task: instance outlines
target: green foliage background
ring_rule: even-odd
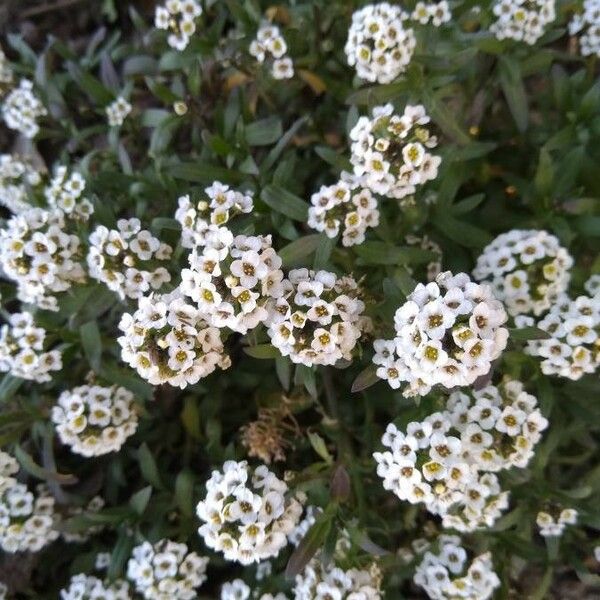
[[[390,332],[394,310],[424,275],[432,254],[406,245],[406,234],[426,234],[442,246],[444,270],[470,271],[479,252],[495,235],[515,227],[547,229],[557,235],[575,258],[571,291],[577,295],[589,273],[600,272],[600,83],[595,59],[582,59],[573,50],[564,26],[576,3],[560,3],[558,19],[535,47],[497,40],[486,31],[491,19],[486,7],[476,19],[471,0],[453,5],[453,22],[439,29],[418,26],[418,48],[406,74],[390,85],[361,85],[346,64],[343,49],[352,12],[361,2],[338,0],[290,1],[277,6],[256,0],[209,2],[199,31],[183,54],[169,49],[162,34],[152,29],[152,4],[106,1],[30,15],[25,29],[17,11],[4,44],[19,75],[32,78],[50,113],[37,147],[49,168],[58,162],[80,166],[96,210],[91,223],[114,226],[118,217],[135,217],[176,247],[179,227],[173,216],[179,195],[196,196],[215,179],[255,191],[255,211],[233,224],[238,233],[272,233],[287,267],[312,266],[362,277],[377,338]],[[371,457],[388,422],[402,424],[442,407],[446,395],[434,391],[418,405],[381,383],[373,384],[370,340],[364,340],[353,363],[338,369],[295,367],[271,348],[264,330],[227,340],[234,366],[182,391],[165,386],[153,388],[120,363],[116,324],[128,307],[102,285],[91,281],[66,293],[58,313],[37,312],[36,318],[63,347],[65,369],[48,384],[34,385],[5,375],[0,384],[0,443],[16,455],[33,480],[47,480],[61,505],[81,505],[97,492],[108,502],[104,511],[71,518],[65,526],[76,532],[100,524],[106,527],[84,545],[57,543],[27,560],[1,556],[0,579],[11,581],[24,597],[54,598],[71,574],[91,569],[96,551],[111,550],[110,576],[120,575],[133,545],[144,537],[181,539],[202,553],[194,510],[211,470],[228,458],[244,459],[239,427],[256,418],[257,410],[290,398],[300,428],[286,461],[273,469],[297,471],[294,487],[307,491],[311,503],[327,509],[327,525],[312,533],[314,547],[330,547],[342,526],[350,530],[358,560],[379,552],[389,598],[415,598],[420,593],[411,586],[412,567],[404,565],[394,552],[439,527],[431,516],[383,491]],[[502,475],[503,486],[511,491],[511,509],[491,529],[464,537],[471,551],[491,549],[502,586],[497,598],[563,598],[561,584],[598,586],[597,563],[590,559],[600,529],[598,444],[600,383],[596,374],[575,382],[543,376],[536,360],[521,353],[524,340],[515,334],[494,371],[495,381],[505,375],[521,379],[537,397],[550,424],[529,467]],[[381,200],[382,223],[361,245],[347,250],[306,227],[308,200],[321,184],[332,184],[348,163],[348,132],[359,115],[388,100],[401,108],[407,103],[424,103],[441,135],[442,172],[410,206]],[[91,368],[102,381],[123,385],[136,393],[142,416],[139,430],[120,453],[97,459],[80,459],[57,442],[47,415],[61,390],[81,384]],[[267,9],[283,30],[298,73],[290,82],[276,82],[246,53],[263,15]],[[581,520],[558,541],[545,542],[536,532],[535,515],[548,501],[579,509]],[[252,581],[252,569],[242,570],[213,555],[201,597],[216,598],[221,582],[241,575]],[[120,131],[108,130],[103,109],[124,88],[135,108]],[[284,590],[288,550],[279,557],[265,591]],[[0,284],[4,308],[17,311],[12,283]],[[189,106],[186,116],[176,116],[171,106],[182,99]],[[185,253],[177,249],[171,271],[183,266]],[[345,472],[350,479],[347,498],[344,489]],[[60,19],[73,19],[66,30]]]

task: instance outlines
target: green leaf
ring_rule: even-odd
[[[552,336],[545,331],[536,327],[525,327],[521,328],[509,328],[509,335],[512,340],[520,341],[537,340],[546,339],[550,339]]]
[[[52,481],[57,483],[60,485],[72,485],[78,482],[78,478],[71,474],[62,474],[39,466],[28,453],[23,450],[19,444],[15,445],[14,455],[23,468],[30,474],[44,481]]]
[[[247,143],[251,146],[261,146],[273,144],[279,140],[283,134],[281,120],[277,117],[270,117],[250,124],[245,127],[245,138]]]
[[[110,103],[114,98],[113,93],[107,88],[95,77],[89,73],[82,70],[79,66],[74,63],[68,63],[68,69],[72,77],[84,92],[99,106],[104,106]]]
[[[307,122],[308,117],[304,116],[296,120],[280,139],[261,164],[260,167],[261,172],[266,173],[270,170],[277,161],[285,149],[303,125]]]
[[[147,444],[144,442],[140,447],[138,451],[138,460],[143,477],[157,489],[162,489],[163,487],[157,465]]]
[[[5,374],[0,384],[0,402],[5,402],[14,396],[14,395],[25,381],[21,378],[15,377],[9,374]]]
[[[329,465],[333,464],[333,459],[327,448],[325,443],[322,437],[318,434],[314,432],[307,431],[307,435],[312,446],[316,453]]]
[[[499,78],[501,87],[507,102],[509,109],[520,132],[524,132],[528,126],[528,111],[527,98],[523,82],[520,66],[516,59],[504,55],[498,57]]]
[[[102,343],[99,329],[96,321],[90,321],[79,328],[81,341],[84,352],[89,363],[93,370],[97,373],[99,373],[101,369],[101,365]]]
[[[197,398],[193,396],[187,396],[184,401],[184,405],[181,414],[181,420],[186,430],[191,437],[199,441],[202,437],[200,419],[200,415]]]
[[[143,515],[151,497],[152,493],[152,486],[148,486],[136,492],[130,499],[129,501],[129,505],[139,516]]]
[[[536,190],[541,196],[545,196],[551,193],[555,170],[551,155],[546,149],[542,148],[540,152],[538,164],[534,180]]]
[[[260,197],[269,207],[276,211],[285,215],[294,220],[305,222],[308,218],[308,205],[300,198],[276,185],[268,185],[262,191]]]
[[[439,211],[434,214],[432,220],[433,223],[439,231],[450,239],[465,247],[472,248],[482,248],[488,244],[492,240],[492,236],[485,230],[470,224],[462,220],[456,219],[443,211]]]
[[[374,241],[364,243],[355,247],[354,251],[360,258],[362,264],[386,265],[411,264],[424,264],[436,258],[435,253],[415,247],[396,247],[384,242]]]
[[[259,359],[273,359],[281,356],[280,351],[271,344],[266,343],[252,346],[244,346],[243,351],[248,355],[254,358]]]
[[[203,184],[211,183],[216,180],[226,183],[236,184],[241,180],[240,175],[234,171],[221,167],[208,164],[204,162],[196,162],[194,163],[179,163],[167,168],[167,173],[171,176],[176,178]]]
[[[278,253],[282,260],[284,266],[289,267],[298,266],[307,263],[306,259],[316,251],[320,244],[323,238],[323,234],[310,234],[300,238],[283,247]]]
[[[484,193],[479,193],[464,199],[462,201],[455,203],[452,207],[452,213],[455,215],[461,215],[469,212],[476,208],[480,204],[484,201],[486,197]]]
[[[471,139],[468,134],[464,131],[463,126],[459,124],[454,115],[446,106],[446,104],[442,98],[429,92],[425,92],[423,100],[429,114],[434,122],[441,128],[444,133],[458,144],[467,146],[471,143]]]
[[[351,392],[354,393],[362,391],[370,387],[376,383],[380,380],[376,373],[377,369],[377,365],[371,364],[364,369],[356,378],[352,383]]]
[[[325,512],[318,517],[315,522],[293,552],[286,566],[285,575],[286,579],[292,580],[300,573],[301,573],[316,553],[323,545],[331,527],[332,522],[332,518],[329,512]]]
[[[192,472],[188,470],[184,470],[179,473],[176,479],[175,486],[175,496],[177,503],[179,509],[183,515],[189,518],[193,517],[194,513],[194,497],[193,493],[194,483],[194,476]]]

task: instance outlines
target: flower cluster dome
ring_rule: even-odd
[[[288,537],[295,529],[301,517],[303,508],[303,498],[289,495],[287,484],[281,480],[264,465],[252,469],[247,462],[225,461],[222,471],[215,470],[207,482],[207,495],[197,506],[197,515],[203,523],[198,531],[208,547],[224,554],[225,559],[247,565],[277,556],[288,543]]]
[[[494,296],[490,287],[485,284],[476,284],[464,273],[454,275],[445,271],[428,285],[418,284],[405,303],[396,311],[394,319],[395,337],[390,340],[379,339],[374,342],[375,352],[373,362],[378,366],[377,375],[388,382],[392,388],[398,388],[403,381],[409,384],[404,395],[425,395],[434,386],[439,384],[447,388],[470,385],[480,376],[488,373],[494,360],[498,358],[506,346],[508,337],[508,330],[502,326],[508,318],[502,305]]]
[[[432,154],[428,151],[437,146],[437,138],[431,134],[427,127],[430,119],[422,105],[407,105],[402,115],[396,114],[392,103],[373,108],[371,117],[364,116],[360,117],[350,133],[351,145],[351,161],[355,175],[361,178],[361,183],[375,193],[399,199],[415,193],[417,187],[437,177],[441,158]]]

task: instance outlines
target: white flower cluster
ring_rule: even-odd
[[[360,298],[361,290],[355,280],[349,276],[339,278],[333,273],[326,271],[314,271],[304,268],[291,270],[287,279],[283,280],[282,285],[284,292],[270,307],[269,327],[268,332],[272,344],[285,356],[289,356],[292,362],[307,365],[332,365],[342,359],[351,361],[351,354],[362,332],[369,324],[362,314],[365,307],[364,303]]]
[[[500,40],[511,39],[524,42],[530,45],[535,44],[543,35],[547,26],[556,19],[555,0],[496,0],[493,7],[493,13],[497,19],[490,27],[490,31]]]
[[[104,387],[97,385],[83,385],[61,393],[58,399],[57,405],[53,407],[51,416],[62,443],[71,447],[72,451],[87,457],[98,456],[119,450],[128,438],[137,430],[138,416],[133,403],[133,394],[128,390],[119,386]]]
[[[571,36],[581,33],[579,40],[581,55],[586,56],[595,55],[600,58],[600,0],[584,0],[583,5],[583,12],[574,15],[568,26],[569,32]]]
[[[29,491],[25,484],[18,483],[13,476],[18,470],[18,465],[13,457],[4,452],[0,451],[0,548],[7,553],[26,552],[37,552],[45,546],[58,538],[58,531],[54,528],[56,520],[54,506],[54,499],[49,493],[45,486],[39,484],[36,495]]]
[[[61,165],[56,170],[54,176],[45,190],[45,195],[48,205],[53,208],[58,208],[72,217],[87,221],[89,217],[94,211],[93,206],[87,198],[82,198],[86,183],[81,174],[75,171],[69,176],[67,167]]]
[[[170,599],[187,600],[197,598],[197,589],[207,580],[206,571],[209,559],[189,551],[187,545],[182,543],[177,543],[167,539],[163,539],[153,545],[148,542],[144,542],[133,549],[132,554],[127,566],[127,576],[135,585],[136,591],[142,595],[146,600],[166,600]]]
[[[439,2],[428,2],[418,1],[411,15],[412,19],[418,22],[422,25],[427,25],[430,21],[433,26],[438,27],[450,21],[452,16],[448,2],[446,0],[442,0]]]
[[[350,66],[355,67],[358,77],[367,81],[385,84],[390,83],[405,71],[412,58],[416,44],[416,39],[412,29],[404,26],[404,21],[408,18],[408,14],[399,7],[386,2],[376,4],[369,4],[360,9],[353,14],[347,41],[344,49]]]
[[[476,465],[478,470],[495,472],[513,467],[525,468],[534,454],[534,448],[541,438],[541,433],[548,427],[548,422],[539,409],[536,397],[526,392],[521,382],[507,379],[497,386],[490,385],[479,390],[459,391],[453,392],[448,399],[447,408],[441,415],[448,418],[452,428],[458,432],[462,447],[462,458]]]
[[[221,246],[228,241],[230,234],[227,228],[223,227],[233,215],[240,213],[250,213],[253,209],[253,198],[250,194],[246,194],[230,189],[229,186],[216,181],[209,187],[204,190],[208,200],[201,200],[194,204],[191,201],[189,195],[183,196],[178,199],[178,208],[175,214],[175,218],[182,226],[181,245],[185,248],[193,249],[197,246]]]
[[[132,105],[123,97],[119,96],[116,100],[106,107],[106,112],[108,123],[110,127],[118,127],[122,125],[125,119],[130,113],[132,110]]]
[[[423,503],[429,511],[443,516],[443,526],[461,531],[472,531],[480,527],[492,525],[508,504],[508,492],[502,492],[496,476],[490,473],[513,467],[525,467],[533,455],[533,451],[548,423],[537,407],[536,398],[524,391],[522,383],[508,380],[498,387],[491,386],[468,394],[455,391],[448,400],[448,410],[431,415],[421,422],[410,422],[403,434],[392,423],[388,426],[381,443],[391,450],[374,454],[378,475],[384,479],[383,488],[394,492],[400,499],[414,504]]]
[[[251,596],[257,600],[287,600],[287,596],[281,592],[274,595],[269,593],[264,594],[260,594],[255,591],[252,595],[252,590],[243,580],[238,578],[230,582],[224,583],[221,588],[220,600],[248,600]]]
[[[577,523],[578,514],[577,510],[570,508],[562,509],[556,517],[545,511],[538,512],[536,519],[536,523],[540,530],[540,535],[547,537],[561,537],[567,525],[573,525]]]
[[[260,64],[264,63],[268,57],[272,58],[271,71],[272,76],[276,79],[288,79],[294,77],[294,68],[293,63],[290,57],[286,56],[288,48],[278,26],[269,23],[260,27],[257,33],[256,39],[251,42],[249,49],[250,54],[257,59]]]
[[[294,595],[295,600],[325,600],[331,598],[338,600],[379,600],[384,597],[381,588],[381,571],[374,562],[368,570],[364,569],[352,568],[345,570],[335,565],[335,560],[326,566],[319,555],[310,561],[301,574],[297,575],[295,580]]]
[[[31,312],[10,314],[9,323],[0,327],[0,372],[8,372],[13,376],[42,383],[51,380],[50,371],[62,370],[62,358],[59,350],[43,351],[46,335],[46,331],[42,328],[36,327]]]
[[[379,213],[377,200],[368,189],[363,188],[359,179],[349,173],[343,173],[340,181],[334,185],[321,187],[319,191],[312,195],[311,200],[312,205],[309,209],[308,226],[320,232],[325,232],[329,238],[335,238],[343,226],[342,237],[342,243],[344,247],[360,244],[364,241],[366,230],[370,227],[377,227],[379,223]]]
[[[183,51],[188,46],[191,36],[196,32],[196,19],[203,13],[202,8],[197,0],[166,0],[164,6],[157,6],[155,13],[155,27],[159,29],[170,31],[167,39],[169,46],[179,51]]]
[[[82,258],[79,237],[71,232],[72,224],[59,209],[46,210],[32,207],[8,219],[4,229],[0,229],[0,265],[7,277],[15,281],[17,285],[17,297],[23,302],[34,304],[45,310],[58,311],[58,303],[56,295],[67,290],[75,283],[85,282],[86,276],[80,262]]]
[[[133,314],[125,313],[118,325],[124,335],[117,340],[121,347],[122,360],[136,370],[140,376],[154,385],[165,383],[184,388],[189,384],[194,384],[214,371],[218,367],[225,369],[230,365],[230,358],[225,355],[219,329],[208,325],[199,311],[185,300],[178,288],[168,295],[154,295],[140,298],[137,309]]]
[[[509,314],[513,316],[524,313],[539,315],[547,311],[567,288],[570,280],[570,270],[573,264],[573,259],[555,236],[543,230],[520,230],[516,229],[500,235],[489,244],[478,258],[473,274],[476,281],[490,283],[496,297],[503,302]]]
[[[447,388],[470,385],[480,376],[489,373],[492,361],[498,358],[506,346],[509,331],[501,326],[507,321],[507,316],[501,303],[495,299],[489,286],[472,282],[467,274],[461,273],[454,276],[448,272],[444,272],[428,285],[419,284],[408,297],[407,302],[396,311],[394,319],[396,335],[392,340],[378,340],[374,341],[375,354],[372,361],[378,366],[377,376],[387,381],[392,388],[397,389],[403,381],[410,383],[404,395],[423,395],[428,393],[434,385],[439,384]]]
[[[89,237],[90,246],[87,257],[87,262],[90,276],[104,283],[122,299],[127,298],[138,299],[151,289],[155,291],[171,280],[170,274],[164,266],[159,266],[159,261],[166,261],[171,257],[172,248],[152,235],[150,231],[141,228],[140,220],[136,218],[120,219],[117,223],[117,229],[109,229],[102,225],[98,226]]]
[[[427,151],[437,145],[437,138],[431,135],[426,126],[430,121],[422,105],[406,105],[402,116],[395,114],[392,104],[374,107],[371,118],[362,115],[350,133],[351,145],[351,160],[355,175],[359,176],[363,185],[375,193],[399,199],[414,193],[417,186],[436,178],[441,158],[431,154]]]
[[[4,92],[13,82],[14,75],[13,71],[5,54],[1,48],[0,51],[0,96],[2,96]]]
[[[585,373],[594,373],[600,364],[600,294],[592,296],[580,296],[573,300],[564,295],[557,299],[548,314],[538,321],[523,315],[514,320],[518,326],[536,326],[550,335],[549,339],[532,340],[528,341],[525,350],[528,354],[542,358],[541,369],[545,375],[556,375],[574,380],[581,378]]]
[[[266,305],[273,298],[279,298],[284,294],[282,265],[282,261],[272,247],[271,236],[235,236],[230,233],[226,240],[224,235],[220,237],[222,242],[220,246],[211,245],[193,249],[188,258],[190,268],[181,270],[181,292],[195,302],[199,312],[212,327],[227,328],[243,334],[266,321],[269,315]]]
[[[209,548],[224,553],[225,559],[246,565],[276,556],[288,542],[287,536],[293,532],[301,517],[303,497],[292,497],[288,495],[288,485],[263,465],[254,469],[249,467],[247,462],[225,461],[222,471],[213,471],[211,477],[207,482],[207,497],[197,505],[197,515],[204,524],[197,530]]]
[[[60,600],[130,600],[131,597],[128,583],[122,580],[118,580],[110,582],[101,580],[96,577],[81,573],[71,577],[68,586],[60,591]]]
[[[461,598],[467,600],[486,600],[492,597],[494,590],[500,586],[500,580],[494,571],[491,554],[487,552],[478,556],[469,563],[466,551],[460,544],[460,539],[456,536],[440,535],[437,543],[439,548],[435,551],[429,550],[425,553],[422,561],[416,569],[413,580],[418,585],[423,588],[431,600],[441,600]]]
[[[31,81],[26,79],[22,79],[18,87],[13,89],[5,98],[2,107],[3,118],[8,128],[18,131],[27,138],[34,138],[39,132],[39,126],[37,122],[40,117],[45,116],[47,112],[41,101],[33,92],[33,85]]]
[[[2,154],[0,157],[0,205],[5,206],[10,212],[17,213],[22,212],[32,206],[28,201],[28,192],[29,188],[37,186],[41,183],[41,178],[40,173],[36,170],[27,162],[15,156],[8,154]]]

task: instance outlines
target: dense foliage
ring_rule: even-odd
[[[600,90],[600,3],[522,0],[383,3],[374,7],[355,0],[169,0],[164,4],[107,1],[17,9],[0,52],[0,212],[1,317],[0,356],[0,597],[75,598],[381,598],[533,598],[597,597],[600,589],[600,467],[598,463],[600,330]]]

